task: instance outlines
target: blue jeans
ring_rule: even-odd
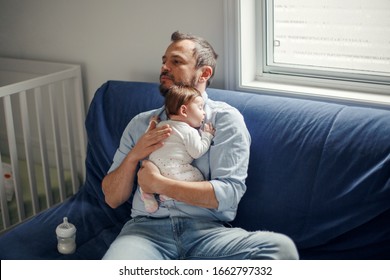
[[[218,222],[195,220],[197,219],[175,217],[162,219],[143,217],[136,217],[125,224],[121,232],[106,253],[103,259],[154,260],[166,259],[171,260],[181,259],[185,260],[200,259],[220,260],[225,259],[239,260],[248,259],[298,259],[298,252],[292,240],[286,236],[278,233],[261,231],[249,232],[239,228],[229,228]]]

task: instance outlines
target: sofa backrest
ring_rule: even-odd
[[[252,230],[264,229],[286,233],[302,248],[322,245],[360,227],[362,231],[366,231],[365,225],[380,217],[381,221],[390,215],[390,111],[281,97],[260,95],[214,89],[208,91],[210,98],[225,101],[236,107],[243,115],[252,137],[252,141],[247,182],[248,189],[241,202],[238,215],[234,224]],[[367,234],[368,243],[386,233],[382,230],[376,234]],[[365,240],[358,240],[362,245]]]
[[[382,225],[390,216],[390,111],[341,105],[322,102],[215,89],[207,89],[210,99],[225,101],[238,109],[243,115],[252,138],[250,161],[247,182],[248,189],[240,204],[238,214],[233,224],[251,230],[270,230],[284,233],[293,238],[299,248],[317,247],[333,242],[337,251],[339,239],[351,238],[349,246],[344,242],[339,249],[357,246],[353,239],[359,239],[359,245],[366,246],[382,243],[384,235],[390,236],[390,228]],[[157,84],[136,82],[109,81],[98,90],[92,102],[87,116],[86,125],[88,135],[87,178],[85,186],[91,194],[103,200],[100,184],[110,166],[124,129],[130,119],[140,112],[159,107],[163,104],[163,99],[160,95]]]

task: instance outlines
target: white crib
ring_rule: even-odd
[[[1,214],[0,227],[0,233],[50,207],[65,200],[77,191],[81,183],[85,178],[85,169],[84,162],[86,154],[86,141],[84,125],[85,113],[80,66],[76,65],[7,58],[0,58],[0,173],[3,177],[0,181]]]

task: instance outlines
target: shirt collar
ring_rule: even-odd
[[[204,103],[206,104],[208,100],[208,95],[206,91],[204,91],[202,95],[203,99],[204,99]]]

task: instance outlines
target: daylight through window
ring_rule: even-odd
[[[263,62],[263,72],[320,77],[389,84],[390,80],[390,0],[315,0],[268,0],[262,8],[265,14],[264,19],[265,52]]]

